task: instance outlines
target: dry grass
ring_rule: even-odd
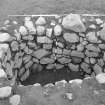
[[[46,14],[50,14],[55,13],[60,14],[74,12],[91,13],[95,12],[100,13],[105,13],[105,0],[0,0],[0,23],[2,23],[2,21],[6,18],[7,18],[8,15],[13,14],[43,14],[41,13]]]

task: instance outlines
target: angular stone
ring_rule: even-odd
[[[60,25],[56,25],[54,28],[54,35],[56,36],[60,36],[62,32],[62,27]]]
[[[56,68],[58,70],[63,68],[65,66],[61,64],[56,64],[55,66],[55,70]]]
[[[86,56],[89,57],[98,57],[99,55],[99,53],[95,52],[93,52],[86,50],[85,53]]]
[[[97,64],[96,63],[93,67],[93,69],[96,75],[100,73],[102,73],[102,68]]]
[[[100,30],[99,33],[100,38],[105,41],[105,27],[104,25],[103,29]]]
[[[4,86],[6,87],[1,87],[0,90],[0,98],[6,98],[10,96],[12,91],[12,87],[8,86]]]
[[[11,96],[9,99],[9,103],[12,105],[19,105],[19,104],[21,100],[21,96],[16,94],[16,95]]]
[[[93,43],[97,43],[98,39],[96,36],[96,33],[94,32],[88,32],[86,35],[88,41]]]
[[[78,64],[81,63],[82,59],[77,57],[72,57],[72,61],[74,64]]]
[[[48,64],[46,67],[46,69],[50,70],[48,69],[54,69],[55,65],[53,64]]]
[[[41,36],[45,34],[45,27],[43,26],[38,26],[36,27],[37,35]]]
[[[69,63],[68,66],[72,72],[73,71],[78,72],[79,70],[79,65],[75,65],[71,63]]]
[[[102,59],[98,59],[98,60],[97,64],[101,66],[102,68],[105,64],[104,63],[104,60]]]
[[[52,44],[43,44],[43,48],[46,49],[52,49]]]
[[[72,50],[63,49],[63,54],[66,55],[70,55],[71,51]]]
[[[71,62],[71,59],[66,57],[62,57],[58,59],[57,60],[62,64],[66,64]]]
[[[24,36],[28,34],[28,30],[27,29],[25,26],[20,26],[19,29],[19,33],[23,36]]]
[[[29,32],[29,34],[36,34],[36,29],[32,21],[28,19],[25,19],[24,26],[27,27],[27,28]]]
[[[84,58],[84,53],[77,51],[72,51],[71,54],[71,56],[82,58]]]
[[[83,62],[80,66],[83,70],[85,72],[90,74],[91,73],[91,69],[90,69],[88,64]]]
[[[40,16],[36,21],[35,24],[38,25],[45,25],[46,23],[46,21],[44,17]]]
[[[23,58],[23,62],[26,63],[30,61],[32,57],[30,56],[32,55],[25,55]]]
[[[96,63],[96,59],[94,58],[90,58],[90,62],[91,64],[95,64]]]
[[[46,57],[45,57],[41,59],[40,58],[40,63],[43,64],[48,64],[51,63],[49,64],[54,63],[54,59]]]
[[[100,44],[98,45],[100,49],[104,50],[105,48],[105,44]]]
[[[79,51],[83,51],[84,49],[84,45],[80,44],[77,45],[77,50]]]
[[[79,42],[79,36],[77,34],[73,33],[65,33],[64,32],[63,37],[67,42],[74,43]]]
[[[97,24],[102,24],[103,22],[100,18],[96,18],[95,20]]]
[[[70,14],[66,16],[63,18],[62,24],[65,29],[72,30],[76,32],[85,32],[86,30],[86,28],[81,19],[80,15],[76,14]]]
[[[100,52],[101,51],[99,47],[92,44],[89,44],[86,46],[87,50],[95,52]]]
[[[51,44],[52,42],[53,41],[49,38],[45,36],[38,36],[37,39],[37,43],[42,43]]]
[[[51,28],[46,28],[46,36],[51,37],[52,35],[53,29]]]
[[[36,51],[34,51],[32,55],[38,59],[40,59],[45,56],[49,54],[49,51],[48,51],[44,49],[39,49]]]

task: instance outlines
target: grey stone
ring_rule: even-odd
[[[96,63],[96,59],[94,58],[90,58],[90,62],[91,64],[95,64]]]
[[[74,14],[70,14],[66,16],[63,18],[62,24],[65,29],[72,30],[76,32],[85,32],[86,30],[86,28],[81,19],[80,15]]]
[[[60,64],[56,64],[55,67],[57,70],[61,69],[65,66],[64,65]]]
[[[45,57],[41,59],[40,58],[40,63],[43,64],[45,64],[54,63],[54,59],[48,58],[49,57]]]
[[[11,43],[11,47],[12,49],[10,50],[14,51],[18,51],[19,47],[19,43],[16,41],[12,41]]]
[[[37,39],[37,43],[42,43],[42,44],[44,43],[48,43],[49,44],[53,42],[51,39],[45,36],[42,37],[38,36]]]
[[[66,41],[70,43],[74,43],[79,42],[79,36],[77,34],[73,33],[64,33],[63,36]]]
[[[104,25],[103,29],[100,30],[99,33],[100,38],[105,41],[105,27]]]
[[[62,32],[62,27],[60,25],[56,25],[54,28],[54,35],[56,36],[60,36]]]
[[[78,72],[79,70],[79,65],[75,65],[71,63],[69,63],[68,66],[72,72],[73,71]]]
[[[38,25],[45,25],[46,23],[46,21],[44,17],[40,16],[36,21],[35,24]]]
[[[70,55],[71,54],[71,50],[65,49],[63,49],[63,54],[66,55]]]
[[[89,44],[86,46],[87,50],[95,52],[100,52],[101,51],[99,47],[92,44]]]
[[[72,51],[71,54],[71,56],[82,58],[84,58],[84,53],[77,51]]]
[[[42,36],[45,34],[45,27],[43,26],[38,26],[36,27],[37,35]]]
[[[81,63],[82,59],[77,57],[72,57],[72,62],[76,64]]]
[[[99,53],[95,52],[91,52],[87,50],[86,49],[85,54],[87,57],[98,57],[99,55]]]
[[[39,49],[35,51],[31,54],[38,59],[40,59],[45,56],[50,54],[50,52],[44,49]]]
[[[105,48],[105,44],[100,44],[98,45],[100,49],[104,50]]]
[[[98,60],[97,64],[102,67],[105,65],[104,62],[104,60],[102,59],[98,59]]]
[[[86,34],[86,36],[89,42],[96,43],[97,43],[98,39],[96,36],[96,33],[94,32],[90,32]]]
[[[100,73],[102,73],[102,68],[97,64],[96,63],[93,67],[93,69],[96,75]]]
[[[52,44],[43,44],[43,48],[46,49],[52,49]]]
[[[84,49],[84,45],[80,44],[77,45],[77,50],[79,51],[83,51]]]
[[[70,58],[62,57],[58,59],[57,60],[62,64],[70,63],[71,61],[71,59]]]
[[[91,72],[91,70],[88,64],[83,62],[80,66],[84,72],[88,73],[89,75]]]

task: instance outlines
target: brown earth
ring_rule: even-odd
[[[72,13],[76,12],[79,13],[77,12],[88,13],[94,13],[92,12],[99,13],[105,13],[105,0],[0,0],[0,21],[1,25],[3,21],[4,20],[9,17],[8,16],[8,15],[21,14],[43,14],[41,13],[46,14],[51,14],[55,13],[60,14],[74,12]]]

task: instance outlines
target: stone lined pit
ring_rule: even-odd
[[[4,22],[4,26],[0,28],[0,66],[6,73],[8,78],[10,79],[14,77],[15,74],[16,78],[16,81],[20,84],[27,85],[36,83],[40,83],[44,85],[48,83],[56,83],[54,82],[60,80],[64,79],[68,81],[75,78],[79,78],[81,79],[85,77],[92,76],[105,72],[105,34],[104,36],[105,30],[105,20],[103,16],[87,16],[75,14],[67,14],[69,15],[59,16],[29,16],[11,17],[6,21]]]

